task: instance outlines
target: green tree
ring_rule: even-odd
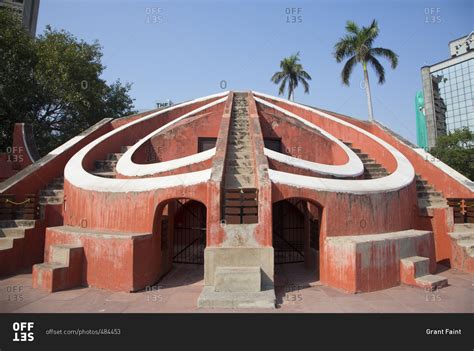
[[[128,94],[131,88],[130,84],[123,84],[118,80],[111,84],[100,78],[105,68],[101,62],[102,53],[101,47],[97,41],[91,44],[76,38],[71,34],[62,30],[53,30],[48,26],[42,35],[37,38],[31,38],[25,33],[18,20],[9,11],[3,10],[0,13],[0,39],[13,37],[1,42],[0,56],[6,64],[6,68],[0,68],[0,77],[7,76],[8,78],[0,88],[0,116],[2,123],[2,150],[10,144],[13,124],[17,122],[24,122],[33,124],[37,144],[40,154],[44,154],[61,144],[103,118],[110,117],[118,117],[133,113],[133,101]],[[20,38],[21,47],[14,38]]]
[[[36,51],[34,42],[30,36],[23,28],[20,20],[18,16],[12,14],[10,10],[0,7],[0,152],[11,146],[13,127],[15,123],[23,120],[30,112],[33,105],[36,100],[36,83],[33,76],[33,68],[37,63]]]
[[[350,77],[354,67],[357,63],[361,63],[363,68],[365,87],[367,98],[369,117],[370,121],[374,121],[371,95],[367,65],[370,64],[374,69],[378,78],[378,83],[382,85],[385,81],[385,69],[375,56],[379,56],[388,59],[391,64],[392,69],[396,69],[398,62],[398,56],[392,50],[378,47],[374,48],[372,46],[379,33],[379,28],[376,20],[373,20],[370,26],[361,28],[355,23],[351,21],[347,21],[345,29],[348,33],[341,38],[335,45],[335,50],[334,55],[338,63],[342,62],[344,59],[348,58],[341,73],[342,82],[348,86]]]
[[[458,129],[447,135],[438,137],[436,144],[430,151],[431,154],[454,169],[461,173],[471,180],[474,180],[474,133],[467,128]]]
[[[299,52],[295,54],[281,60],[280,65],[281,71],[277,72],[272,76],[271,81],[276,84],[280,84],[279,89],[279,95],[283,95],[285,92],[286,86],[288,86],[288,99],[294,101],[294,92],[299,83],[303,85],[305,93],[309,93],[309,86],[308,79],[309,81],[313,78],[305,71],[300,63]]]

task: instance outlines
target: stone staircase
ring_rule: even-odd
[[[0,276],[12,274],[25,270],[30,269],[32,265],[42,261],[44,242],[44,238],[38,234],[37,221],[28,219],[15,219],[13,220],[0,220]]]
[[[57,177],[43,189],[39,193],[39,203],[40,207],[49,204],[59,204],[63,203],[64,199],[64,177]]]
[[[361,149],[354,148],[351,142],[346,142],[342,142],[349,147],[361,160],[364,166],[364,172],[363,179],[372,179],[381,178],[389,175],[386,169],[382,167],[382,165],[377,163],[375,160],[368,157],[368,154],[363,153]]]
[[[430,259],[425,257],[416,256],[400,259],[400,279],[403,284],[405,284],[428,289],[433,290],[447,286],[448,282],[445,277],[429,274]]]
[[[83,247],[79,245],[67,244],[62,244],[60,245],[52,245],[50,248],[50,256],[45,263],[37,264],[33,266],[33,287],[42,289],[51,292],[68,289],[82,285],[82,278],[83,260],[84,256]]]
[[[57,177],[43,189],[39,193],[38,203],[39,207],[39,218],[44,219],[45,217],[46,205],[61,205],[64,201],[64,177]]]
[[[14,220],[0,220],[0,251],[12,249],[16,245],[21,245],[21,242],[25,240],[25,234],[28,229],[34,228],[35,224],[35,220],[18,219]]]
[[[444,208],[448,207],[447,201],[443,196],[441,192],[436,191],[432,185],[429,185],[427,181],[417,174],[415,177],[416,181],[416,188],[417,192],[418,206],[422,214],[427,212],[429,208]]]
[[[120,158],[131,146],[121,146],[121,153],[108,153],[105,160],[96,160],[94,163],[94,169],[91,173],[97,176],[108,178],[115,178],[117,173],[116,172],[116,167],[117,163]]]
[[[233,102],[227,149],[225,170],[224,177],[224,197],[223,216],[227,224],[249,224],[258,222],[258,194],[255,185],[254,160],[249,133],[249,126],[247,106],[247,93],[236,93]]]
[[[456,269],[470,273],[474,273],[474,223],[461,223],[454,225],[454,231],[448,234],[451,238],[451,243],[452,255],[451,266]]]

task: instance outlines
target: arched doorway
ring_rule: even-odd
[[[275,284],[277,299],[281,304],[286,299],[299,300],[300,290],[319,280],[319,241],[322,213],[322,208],[314,203],[302,198],[290,198],[274,203],[272,209],[272,239],[274,251],[275,277]]]
[[[173,245],[173,263],[195,264],[204,265],[204,250],[206,246],[206,207],[199,202],[194,200],[178,199],[176,202],[176,212],[174,222]]]
[[[159,285],[172,286],[187,285],[203,279],[204,252],[206,245],[206,233],[207,229],[206,214],[206,206],[200,202],[192,199],[182,198],[169,200],[163,205],[161,213],[158,233],[160,242],[161,270]]]

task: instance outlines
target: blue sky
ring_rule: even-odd
[[[274,95],[278,93],[277,86],[270,82],[271,75],[279,69],[279,63],[282,58],[299,51],[304,68],[312,77],[309,95],[304,94],[301,87],[296,92],[296,101],[364,119],[368,118],[365,91],[361,88],[362,68],[358,66],[353,72],[350,88],[341,84],[340,73],[343,65],[336,63],[332,55],[334,43],[344,34],[345,22],[350,19],[361,25],[368,25],[373,18],[377,19],[381,32],[374,45],[391,49],[399,55],[399,67],[393,71],[387,62],[381,59],[386,69],[386,83],[381,86],[376,83],[374,71],[370,73],[375,118],[410,140],[416,140],[414,102],[415,92],[421,89],[420,67],[447,59],[449,55],[448,42],[467,34],[474,29],[474,2],[466,0],[432,1],[411,0],[401,1],[271,1],[267,0],[241,1],[183,1],[41,0],[37,34],[42,33],[46,25],[69,31],[77,37],[90,42],[97,39],[103,47],[103,63],[107,66],[103,78],[110,82],[120,78],[122,82],[134,83],[131,93],[137,110],[153,108],[156,102],[168,99],[178,102],[222,91],[220,81],[225,81],[229,90],[255,90]],[[301,8],[302,23],[287,23],[287,13]]]

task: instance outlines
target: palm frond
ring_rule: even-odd
[[[286,85],[288,78],[289,77],[284,77],[279,87],[279,93],[277,94],[281,95],[284,95]]]
[[[374,56],[380,56],[385,58],[390,61],[390,62],[392,69],[396,68],[398,64],[398,55],[391,50],[390,49],[380,48],[372,48],[371,51],[371,55]]]
[[[357,34],[360,30],[357,24],[354,22],[350,20],[349,19],[346,23],[346,28],[345,26],[346,31],[350,33]]]
[[[372,56],[369,57],[368,61],[374,69],[378,78],[378,82],[379,84],[383,84],[385,81],[385,70],[384,68],[376,58]]]
[[[274,82],[276,84],[278,84],[285,76],[285,72],[277,72],[272,76],[271,81]]]
[[[358,61],[356,56],[352,56],[345,64],[342,71],[341,72],[341,77],[343,84],[347,85],[348,86],[350,85],[349,80],[352,73],[354,67]]]

